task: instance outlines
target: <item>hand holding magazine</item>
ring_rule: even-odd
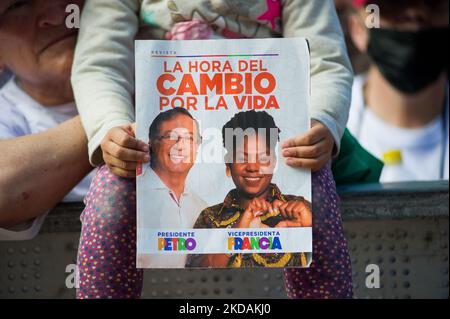
[[[137,189],[138,231],[137,264],[139,268],[212,268],[268,267],[272,268],[307,267],[311,264],[312,249],[311,173],[307,170],[295,169],[286,165],[281,150],[281,142],[309,130],[310,78],[310,60],[307,40],[299,38],[284,39],[175,41],[136,41],[136,87],[137,138],[149,142],[151,162],[138,168]]]

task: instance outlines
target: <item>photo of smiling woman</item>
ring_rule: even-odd
[[[223,202],[217,205],[203,209],[193,228],[200,229],[228,228],[239,229],[253,229],[299,227],[312,227],[312,217],[311,204],[303,197],[283,194],[277,185],[272,182],[277,161],[275,152],[279,139],[280,130],[277,126],[272,116],[265,111],[259,112],[253,110],[236,114],[222,129],[223,144],[227,152],[225,156],[226,168],[226,175],[233,180],[236,188],[230,191]],[[281,254],[227,254],[193,255],[189,256],[186,267],[211,267],[220,268],[229,267],[233,268],[248,267],[303,267],[307,265],[306,254],[295,254],[285,253]]]

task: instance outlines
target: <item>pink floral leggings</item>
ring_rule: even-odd
[[[127,180],[114,176],[105,165],[98,169],[85,200],[86,207],[81,216],[82,228],[77,262],[80,275],[80,286],[77,290],[77,298],[82,299],[131,299],[140,297],[143,284],[143,271],[136,268],[136,200],[135,180]],[[310,269],[288,269],[284,271],[288,298],[352,298],[352,278],[351,265],[346,240],[343,233],[342,221],[338,206],[339,200],[329,165],[313,175],[313,212],[314,216],[313,235],[313,263]]]

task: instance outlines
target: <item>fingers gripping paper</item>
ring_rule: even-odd
[[[283,141],[304,133],[310,128],[309,110],[310,98],[310,60],[307,40],[299,38],[285,39],[177,41],[136,41],[136,90],[137,138],[149,142],[151,163],[138,168],[137,189],[138,225],[138,268],[172,268],[309,267],[312,255],[311,175],[309,171],[288,167],[281,148]]]

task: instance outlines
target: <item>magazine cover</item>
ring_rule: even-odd
[[[171,41],[136,41],[136,90],[137,138],[149,142],[151,162],[138,168],[137,189],[137,268],[242,268],[259,267],[276,268],[309,267],[312,257],[311,173],[307,170],[295,169],[286,165],[281,149],[282,142],[306,132],[310,126],[309,108],[310,98],[310,63],[308,42],[301,38],[284,39]]]

